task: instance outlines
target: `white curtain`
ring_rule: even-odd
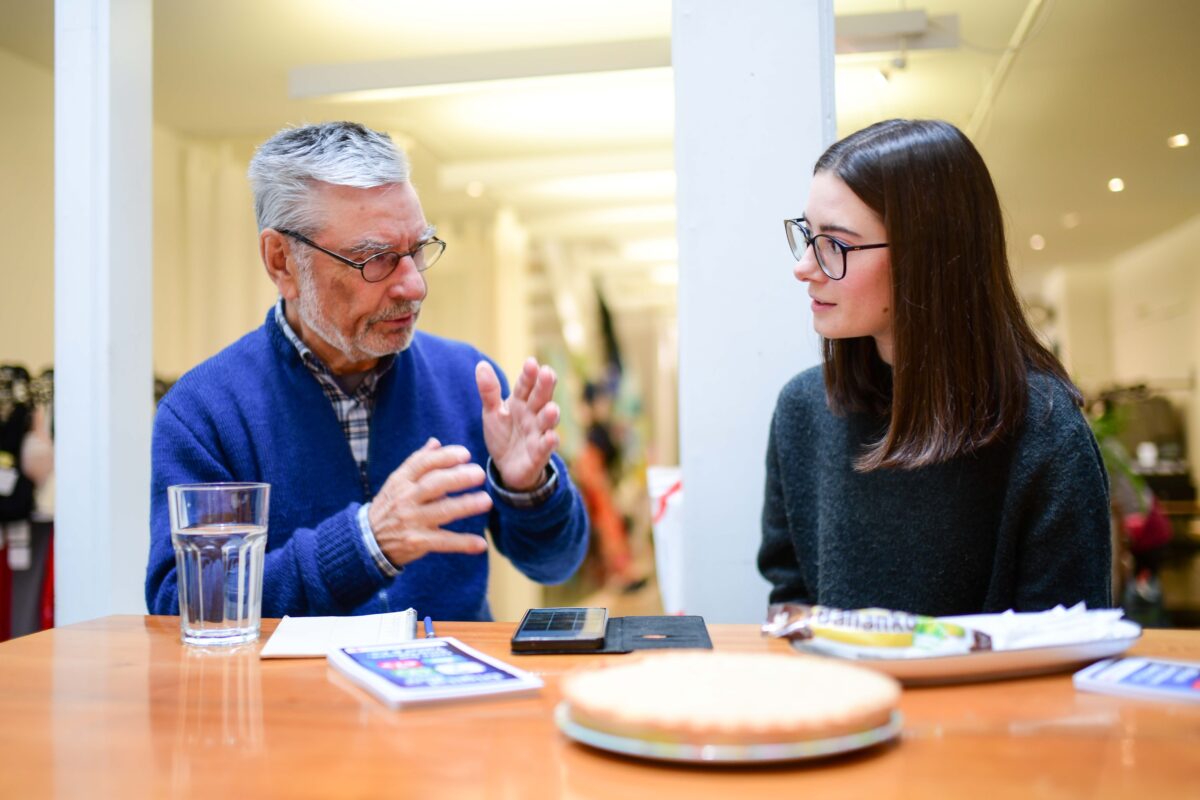
[[[154,360],[156,374],[173,379],[260,324],[276,294],[259,261],[252,197],[246,176],[250,148],[234,141],[192,141],[160,128],[155,133]]]

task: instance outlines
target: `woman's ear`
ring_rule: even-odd
[[[281,233],[274,229],[266,228],[260,234],[260,256],[268,276],[275,285],[281,297],[286,301],[296,299],[299,294],[299,267],[291,255],[290,244]]]

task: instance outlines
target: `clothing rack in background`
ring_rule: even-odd
[[[48,368],[35,375],[21,363],[0,363],[0,641],[54,626],[53,480],[52,469],[53,445],[54,369]],[[174,381],[155,376],[153,390],[156,405],[171,387]],[[40,459],[29,460],[27,445],[36,445]]]
[[[1160,501],[1195,501],[1196,489],[1188,459],[1188,432],[1185,420],[1187,411],[1181,407],[1194,388],[1194,377],[1190,375],[1185,378],[1168,378],[1111,387],[1100,395],[1109,425],[1108,433],[1125,449],[1131,471],[1139,473]]]
[[[0,364],[0,640],[53,627],[53,513],[38,510],[39,489],[49,480],[52,468],[53,369],[46,369],[36,376],[21,364]]]
[[[53,368],[48,368],[35,377],[22,364],[0,364],[0,423],[6,422],[19,407],[27,408],[37,405],[51,409],[53,402]]]
[[[1187,427],[1183,421],[1187,412],[1180,408],[1188,403],[1195,386],[1195,375],[1190,373],[1185,377],[1161,378],[1123,384],[1111,384],[1101,389],[1087,404],[1091,414],[1098,419],[1108,420],[1106,432],[1117,439],[1132,456],[1139,444],[1149,442],[1162,450],[1161,454],[1166,460],[1180,462],[1180,471],[1187,471],[1182,463],[1187,451]]]

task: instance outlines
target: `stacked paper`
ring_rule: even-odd
[[[284,658],[325,657],[330,650],[350,646],[392,644],[415,639],[416,611],[410,608],[404,611],[371,615],[353,616],[298,617],[285,616],[260,652],[260,658]]]
[[[1127,627],[1119,624],[1124,616],[1121,609],[1088,609],[1083,602],[1069,608],[1061,606],[1042,612],[1015,612],[1011,610],[998,614],[966,615],[940,618],[987,634],[991,637],[993,650],[1007,650],[1037,647],[1067,645],[1128,636]]]

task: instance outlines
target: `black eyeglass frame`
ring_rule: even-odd
[[[277,228],[275,230],[315,249],[358,271],[365,282],[373,283],[386,280],[406,257],[412,257],[418,272],[425,272],[437,262],[446,249],[446,242],[432,235],[412,250],[402,253],[390,250],[377,253],[360,262],[356,262],[317,244],[301,234],[287,229]],[[372,261],[388,255],[398,256],[395,266],[377,278],[373,279],[367,277],[366,266]],[[433,244],[438,248],[431,259],[426,253],[424,266],[418,264],[414,256]]]
[[[807,223],[806,217],[784,220],[785,231],[791,251],[796,260],[800,261],[809,247],[813,247],[815,258],[823,273],[832,280],[840,280],[845,277],[848,267],[847,253],[855,251],[889,247],[889,243],[881,243],[857,245],[851,245],[827,234],[813,234]],[[822,257],[820,248],[815,245],[816,239],[827,239],[841,253],[842,269],[840,274],[835,275]],[[805,243],[804,248],[798,248],[792,230],[798,228]]]

